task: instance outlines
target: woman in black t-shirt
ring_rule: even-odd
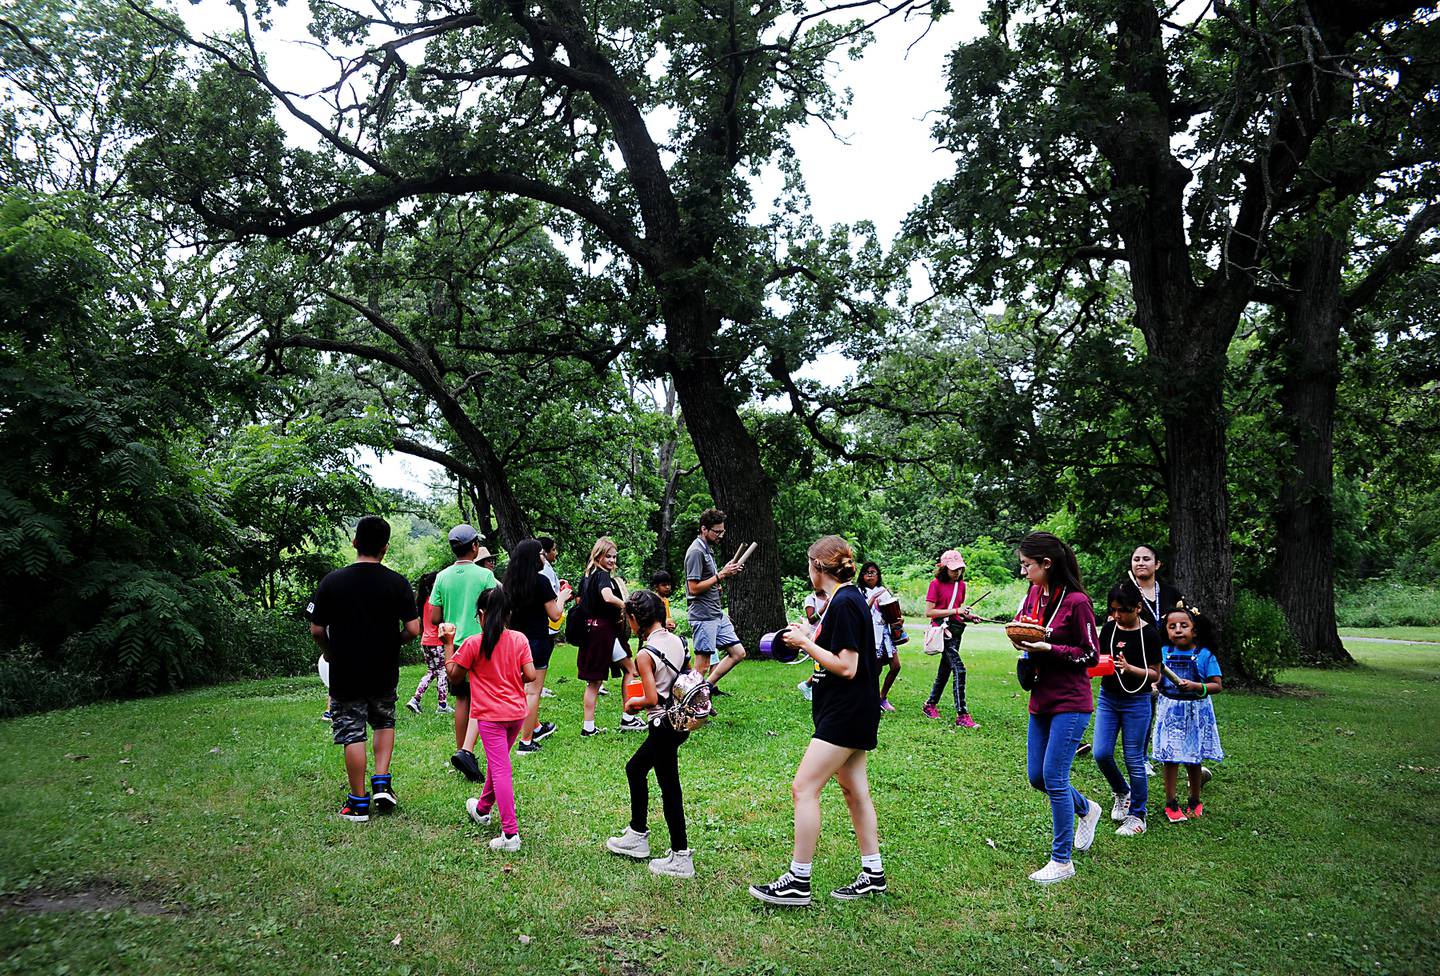
[[[577,676],[587,683],[583,701],[582,737],[590,737],[606,730],[595,727],[595,710],[601,686],[617,665],[629,679],[636,674],[633,657],[620,639],[620,627],[626,593],[613,575],[617,564],[618,550],[615,543],[607,537],[601,537],[595,544],[585,569],[577,611],[583,614],[587,622],[586,634],[577,651]],[[645,731],[645,722],[635,716],[621,714],[620,728],[625,731]]]
[[[810,873],[820,827],[820,793],[832,778],[842,787],[861,853],[861,870],[855,881],[831,892],[837,899],[852,900],[887,890],[879,851],[877,821],[868,786],[866,753],[875,747],[881,712],[872,620],[867,602],[851,582],[857,570],[850,544],[838,536],[826,536],[808,550],[810,582],[829,597],[828,605],[813,633],[805,624],[791,624],[782,637],[786,643],[805,652],[823,669],[811,695],[815,731],[791,785],[795,811],[795,834],[791,868],[770,884],[750,886],[750,895],[771,905],[808,906],[811,900]]]

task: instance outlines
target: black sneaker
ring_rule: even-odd
[[[714,684],[707,682],[709,686],[709,692],[711,697],[722,696],[729,696],[730,693],[719,688]]]
[[[553,722],[545,722],[539,724],[533,731],[532,741],[539,742],[553,734],[557,729],[557,724]]]
[[[842,900],[857,900],[871,894],[883,894],[886,890],[886,881],[883,872],[874,874],[862,869],[854,882],[836,889],[831,892],[832,897]]]
[[[607,729],[598,727],[593,729],[587,730],[582,727],[580,733],[582,737],[592,737],[608,731]]]
[[[537,753],[541,751],[541,747],[539,743],[534,741],[528,743],[523,741],[516,744],[516,752],[520,754],[526,754]]]
[[[811,905],[811,883],[809,878],[802,879],[794,877],[788,870],[774,882],[764,885],[753,885],[749,887],[749,895],[768,904],[783,906],[803,907]]]
[[[370,797],[356,797],[348,794],[346,800],[339,813],[340,818],[356,822],[367,822],[370,818]]]
[[[1083,756],[1089,754],[1092,750],[1092,745],[1087,742],[1081,742],[1076,749],[1075,756]]]
[[[373,777],[371,782],[372,790],[372,804],[376,812],[382,814],[392,813],[396,809],[398,802],[392,781],[377,782]]]
[[[484,778],[474,754],[468,750],[460,749],[451,756],[451,764],[469,780],[473,782],[482,782]]]

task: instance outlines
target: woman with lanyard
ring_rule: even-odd
[[[759,901],[782,906],[808,906],[811,902],[811,868],[820,830],[820,794],[831,778],[842,788],[861,854],[861,869],[855,881],[831,892],[839,900],[853,900],[887,891],[879,847],[877,820],[869,789],[866,760],[868,751],[876,748],[881,712],[872,620],[866,601],[851,581],[857,574],[852,547],[839,536],[825,536],[810,547],[807,554],[811,584],[829,596],[827,607],[813,634],[807,625],[793,624],[782,634],[785,643],[804,652],[824,670],[813,689],[812,708],[814,732],[792,782],[794,809],[794,843],[790,868],[772,883],[752,885],[748,892]]]
[[[1158,552],[1153,546],[1142,543],[1136,547],[1131,556],[1129,576],[1139,591],[1142,599],[1140,613],[1141,618],[1144,622],[1158,627],[1166,612],[1184,605],[1183,596],[1177,588],[1158,579],[1158,573],[1163,564],[1159,561]]]
[[[1164,642],[1159,628],[1140,619],[1141,594],[1132,582],[1124,580],[1112,588],[1108,596],[1109,616],[1099,635],[1101,651],[1111,654],[1115,673],[1103,677],[1095,715],[1095,762],[1111,786],[1113,797],[1111,819],[1122,824],[1115,832],[1120,836],[1135,836],[1145,832],[1148,794],[1146,759],[1148,732],[1153,713],[1151,686],[1160,679],[1160,648]],[[1122,739],[1123,755],[1129,783],[1116,764],[1114,754],[1117,737]]]
[[[1163,630],[1162,620],[1168,611],[1184,606],[1184,598],[1177,588],[1159,580],[1158,575],[1162,565],[1158,557],[1158,550],[1149,544],[1141,543],[1133,551],[1130,562],[1129,579],[1136,585],[1141,597],[1140,620]],[[1151,739],[1157,707],[1158,692],[1152,687],[1150,691],[1151,715],[1146,735],[1147,743]],[[1153,775],[1153,768],[1147,759],[1145,763],[1146,775]]]
[[[1026,768],[1031,786],[1049,795],[1052,817],[1052,848],[1050,862],[1029,876],[1039,884],[1051,884],[1075,875],[1071,852],[1089,849],[1102,813],[1100,805],[1086,798],[1069,782],[1076,749],[1094,708],[1088,668],[1097,662],[1099,650],[1093,608],[1082,587],[1078,564],[1071,548],[1051,533],[1033,532],[1022,538],[1019,548],[1021,571],[1031,585],[1017,618],[1028,616],[1043,622],[1046,639],[1016,644],[1024,654],[1016,669],[1023,687],[1030,691]]]

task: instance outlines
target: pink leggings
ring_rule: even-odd
[[[499,722],[482,720],[478,722],[478,734],[486,758],[487,770],[486,782],[479,800],[478,813],[485,814],[498,804],[502,828],[506,834],[518,834],[518,828],[513,785],[510,751],[519,735],[523,719]]]

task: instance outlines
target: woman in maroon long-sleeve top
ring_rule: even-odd
[[[1069,781],[1076,748],[1088,725],[1094,706],[1088,669],[1098,658],[1099,646],[1092,604],[1084,592],[1076,557],[1069,546],[1051,533],[1033,532],[1022,539],[1019,548],[1021,572],[1032,583],[1020,613],[1041,620],[1046,627],[1045,639],[1016,645],[1026,654],[1019,667],[1022,683],[1031,691],[1027,743],[1027,772],[1031,785],[1049,796],[1052,814],[1052,849],[1050,862],[1029,876],[1035,881],[1046,885],[1073,876],[1072,850],[1085,851],[1091,845],[1101,813],[1100,805],[1086,798]]]

